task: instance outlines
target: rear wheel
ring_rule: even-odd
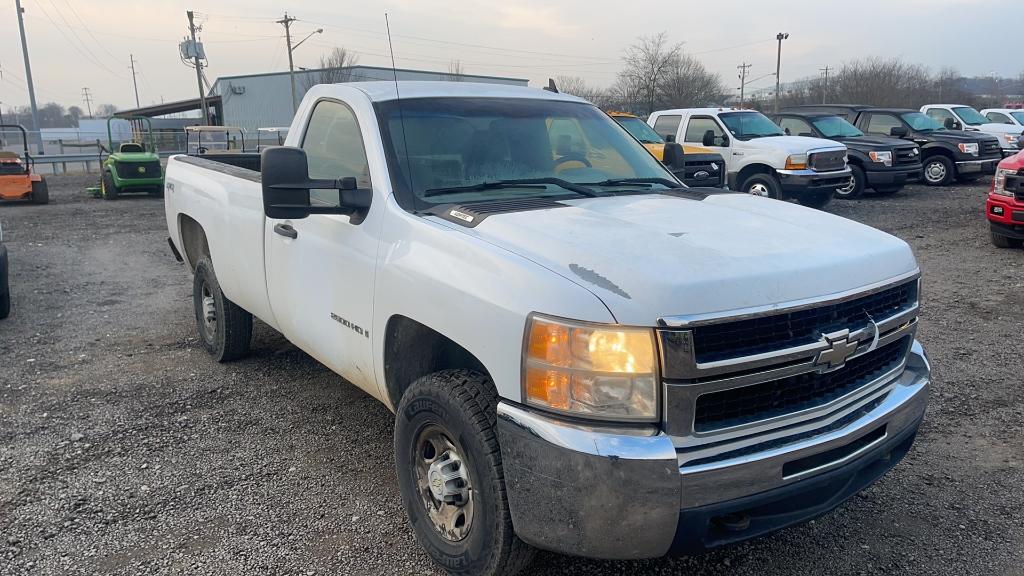
[[[776,199],[780,198],[781,186],[775,177],[769,174],[765,174],[761,173],[752,175],[745,180],[741,186],[740,191],[753,195]]]
[[[197,264],[194,277],[193,298],[198,335],[207,351],[219,362],[227,362],[241,358],[248,353],[252,331],[252,315],[228,299],[221,290],[215,275],[212,263],[208,258],[203,258]]]
[[[31,198],[33,203],[38,204],[48,204],[49,200],[48,191],[48,186],[44,179],[39,181],[32,183],[32,187]]]
[[[104,171],[101,181],[101,197],[107,200],[113,200],[118,198],[118,190],[113,180],[112,174],[108,171]]]
[[[923,172],[925,183],[931,186],[943,186],[951,183],[955,175],[955,168],[953,163],[949,158],[939,155],[935,155],[926,159],[924,163]]]
[[[502,461],[496,433],[496,394],[492,380],[483,374],[466,370],[445,370],[419,378],[402,397],[396,415],[395,438],[396,468],[402,500],[417,539],[433,560],[450,574],[492,576],[516,574],[528,566],[534,551],[515,535],[505,489]]]
[[[991,240],[993,245],[999,248],[1009,249],[1012,248],[1020,248],[1024,245],[1024,241],[1014,239],[1001,235],[994,231],[991,231]]]
[[[854,199],[860,197],[864,191],[866,183],[866,177],[863,169],[858,166],[850,164],[851,176],[850,182],[846,185],[836,189],[835,194],[836,198],[849,199]]]
[[[0,319],[7,318],[10,314],[11,306],[10,291],[7,276],[7,270],[2,270],[0,273]]]

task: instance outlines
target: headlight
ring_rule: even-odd
[[[1004,196],[1014,196],[1014,194],[1006,190],[1005,187],[1006,176],[1015,173],[1015,170],[1006,169],[1002,168],[998,168],[993,179],[993,183],[992,194]]]
[[[527,321],[523,366],[523,385],[525,402],[536,407],[579,417],[610,420],[635,421],[656,421],[658,417],[658,383],[656,350],[653,329],[576,322],[535,315]]]
[[[883,165],[887,166],[892,166],[892,151],[872,151],[868,153],[872,162],[885,164]]]
[[[961,143],[957,145],[959,149],[962,153],[974,155],[978,155],[979,147],[978,143]]]
[[[792,170],[801,170],[807,168],[807,162],[808,158],[807,154],[798,154],[794,155],[791,155],[786,158],[785,169]]]
[[[1008,134],[1004,134],[1003,136],[1005,143],[1007,147],[1015,148],[1019,146],[1019,141],[1022,135]]]

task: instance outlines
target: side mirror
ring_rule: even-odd
[[[676,136],[671,134],[666,136],[665,135],[664,139],[666,143],[671,143],[676,141]]]
[[[702,140],[702,144],[705,146],[716,146],[716,139],[715,132],[709,129],[705,131]]]
[[[302,219],[312,214],[334,214],[349,215],[352,224],[358,224],[364,220],[372,199],[372,191],[368,189],[358,189],[355,178],[349,177],[334,180],[326,179],[310,179],[308,175],[308,164],[306,152],[298,147],[275,146],[264,149],[261,153],[261,165],[264,212],[269,219]],[[338,205],[311,205],[309,191],[314,189],[338,190]]]
[[[673,142],[669,142],[665,144],[662,163],[672,171],[678,170],[684,168],[684,152],[683,148],[679,143]]]
[[[790,128],[786,127],[788,128],[784,128],[784,131],[787,136],[792,134],[791,133]]]
[[[949,130],[956,130],[960,129],[960,124],[953,118],[946,118],[944,121],[944,127]]]
[[[908,129],[903,126],[895,126],[890,129],[890,136],[898,138],[902,138],[906,137],[909,133]]]

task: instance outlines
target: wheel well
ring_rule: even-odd
[[[194,271],[199,260],[203,257],[211,257],[209,246],[205,232],[200,224],[196,220],[182,213],[179,217],[179,230],[181,235],[185,257],[192,271]]]
[[[746,179],[755,174],[762,173],[770,175],[774,175],[774,170],[769,166],[762,164],[753,164],[746,166],[738,172],[735,178],[735,185],[734,189],[738,189],[746,180]]]
[[[412,383],[421,377],[445,369],[468,369],[487,374],[485,367],[472,353],[442,334],[416,321],[404,316],[397,315],[390,318],[386,329],[384,359],[384,371],[387,390],[392,406],[397,407],[403,395]]]
[[[922,161],[926,160],[931,157],[938,155],[944,156],[951,160],[951,161],[955,161],[953,154],[948,150],[944,148],[940,147],[934,148],[922,149]]]

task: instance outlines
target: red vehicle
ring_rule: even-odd
[[[990,223],[992,243],[999,248],[1020,248],[1024,243],[1024,151],[1000,161],[986,203],[986,214]]]

